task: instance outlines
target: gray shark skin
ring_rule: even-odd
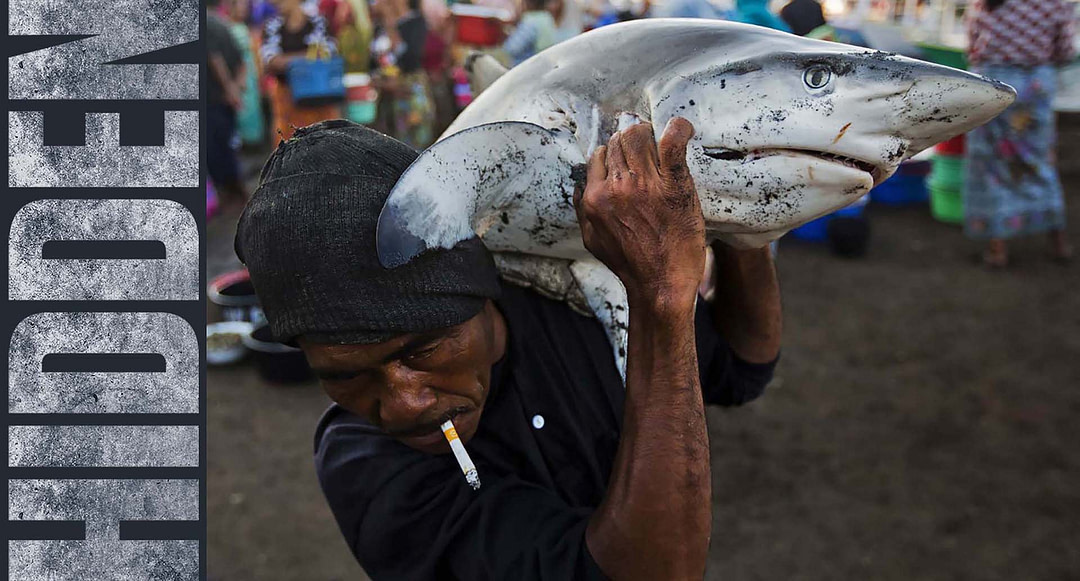
[[[652,123],[657,140],[672,117],[684,117],[696,127],[686,157],[701,202],[708,237],[741,248],[761,247],[797,226],[854,202],[894,172],[902,161],[939,142],[986,123],[1013,102],[1016,92],[1007,85],[948,67],[847,45],[807,39],[755,26],[710,20],[654,19],[612,25],[575,37],[539,54],[492,81],[492,67],[481,63],[488,86],[435,144],[414,162],[395,186],[380,216],[377,248],[383,266],[395,267],[430,249],[446,248],[478,234],[495,255],[503,276],[595,314],[607,327],[620,369],[625,369],[626,294],[617,278],[584,249],[571,198],[588,155],[616,131],[640,120]]]

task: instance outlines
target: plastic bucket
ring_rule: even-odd
[[[930,175],[929,182],[930,189],[931,188],[961,191],[964,181],[965,163],[963,157],[937,155],[933,159],[933,168]]]
[[[244,336],[243,343],[252,352],[258,373],[262,379],[270,383],[283,384],[296,383],[305,381],[313,377],[303,352],[297,348],[273,341],[271,331],[268,325],[257,326],[250,334]]]
[[[937,144],[934,148],[934,150],[937,154],[949,156],[963,156],[965,152],[965,134],[962,134]]]
[[[224,274],[215,278],[209,283],[207,291],[209,302],[218,307],[221,321],[241,321],[259,324],[265,320],[247,270],[243,269]]]
[[[503,11],[487,7],[468,4],[454,3],[451,7],[451,13],[455,16],[456,26],[456,42],[460,44],[479,46],[498,46],[501,41],[504,22],[508,20],[510,15]]]
[[[252,324],[245,322],[233,321],[227,322],[214,323],[207,326],[207,364],[212,365],[227,365],[235,363],[243,359],[248,352],[242,339],[252,332]]]
[[[960,224],[963,220],[963,203],[961,191],[958,189],[938,188],[931,185],[930,192],[930,203],[932,216],[939,221],[954,224]]]
[[[351,121],[361,124],[368,124],[375,121],[377,109],[376,101],[357,100],[348,102],[346,106],[346,117]]]

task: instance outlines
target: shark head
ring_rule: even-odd
[[[965,132],[990,120],[1013,102],[1016,92],[1007,85],[959,70],[902,57],[840,45],[814,43],[812,49],[763,54],[714,66],[703,61],[697,72],[669,77],[648,90],[653,124],[659,135],[669,119],[678,115],[693,122],[696,132],[688,150],[687,163],[695,180],[710,235],[740,247],[758,247],[798,225],[852,203],[894,173],[902,161],[939,142]]]
[[[449,248],[475,235],[492,251],[577,260],[590,258],[582,243],[572,200],[588,153],[622,124],[625,117],[651,121],[658,138],[672,117],[685,117],[696,127],[686,160],[698,190],[709,236],[739,247],[759,247],[799,225],[854,202],[895,172],[901,162],[926,148],[985,123],[1014,102],[1016,92],[1007,85],[958,70],[885,53],[789,35],[759,27],[718,21],[663,19],[607,26],[564,42],[497,78],[438,142],[421,154],[396,184],[381,213],[378,231],[378,252],[383,266],[396,267],[429,250]]]

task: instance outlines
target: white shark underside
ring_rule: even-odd
[[[700,196],[708,236],[742,248],[762,246],[794,227],[852,203],[893,173],[901,161],[935,144],[987,122],[1013,102],[1016,93],[1006,85],[955,69],[851,46],[807,39],[754,26],[711,20],[661,19],[635,21],[598,29],[556,45],[497,78],[412,165],[395,186],[380,216],[378,242],[380,261],[392,268],[429,249],[448,248],[477,234],[494,254],[503,276],[595,314],[606,326],[621,371],[625,370],[627,311],[625,291],[617,278],[584,249],[571,197],[588,155],[618,129],[637,120],[652,122],[657,139],[671,117],[685,117],[696,130],[686,160]],[[482,76],[496,77],[488,63]]]

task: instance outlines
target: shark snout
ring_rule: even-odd
[[[1003,83],[959,70],[921,62],[917,67],[928,69],[919,72],[913,85],[908,89],[903,98],[905,104],[901,117],[900,136],[908,140],[907,157],[911,156],[940,142],[966,132],[991,120],[1007,108],[1015,100],[1016,94],[1013,88]]]

